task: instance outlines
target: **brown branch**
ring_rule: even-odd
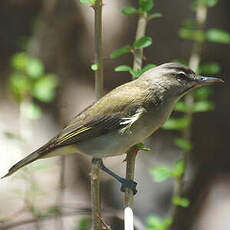
[[[94,3],[93,8],[95,12],[95,64],[97,65],[97,69],[95,72],[95,82],[96,100],[100,99],[103,95],[103,66],[102,45],[102,7],[103,5],[102,0],[96,0],[95,5]],[[100,198],[100,170],[97,166],[96,164],[92,163],[91,174],[91,194],[92,216],[92,229],[95,230],[99,230],[102,228],[102,224],[100,220],[101,215]]]
[[[133,147],[127,152],[127,156],[126,160],[127,164],[126,169],[126,179],[129,179],[134,180],[135,162],[136,156],[138,151],[137,147]],[[143,13],[145,14],[140,14],[138,21],[136,33],[136,40],[144,36],[145,34],[146,29],[148,20],[147,19],[147,13]],[[143,49],[141,48],[137,49],[134,49],[134,56],[133,67],[134,71],[141,69],[142,65],[143,57]],[[129,206],[129,207],[133,208],[133,194],[132,190],[126,188],[124,202],[125,203],[125,207]]]

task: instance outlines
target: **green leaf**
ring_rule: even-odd
[[[126,65],[119,65],[121,66],[117,66],[115,69],[115,72],[126,71],[130,71],[132,68],[130,66]]]
[[[179,36],[184,39],[188,39],[202,42],[205,40],[205,34],[204,32],[200,30],[190,29],[185,28],[181,28],[179,31]]]
[[[55,88],[56,88],[58,84],[58,80],[56,76],[57,75],[50,74],[43,77],[36,82],[34,86],[33,93],[34,97],[43,102],[50,102],[54,99],[55,95]]]
[[[213,42],[226,44],[230,44],[230,33],[219,29],[209,29],[206,34],[207,40]]]
[[[142,72],[143,70],[142,74],[143,73],[150,69],[154,68],[157,66],[154,64],[148,64],[142,68]]]
[[[138,149],[145,151],[149,151],[152,149],[145,147],[143,143],[139,143],[135,145],[139,148]]]
[[[153,68],[157,66],[153,64],[148,64],[143,68],[141,69],[136,71],[135,74],[136,72],[136,77],[138,77],[142,75],[142,74],[148,70]]]
[[[122,54],[129,53],[131,50],[131,46],[129,45],[128,45],[121,47],[121,48],[114,51],[110,56],[110,58],[112,58],[113,59],[118,57],[122,55]]]
[[[218,63],[214,62],[210,63],[202,64],[199,66],[199,71],[198,71],[199,73],[210,74],[218,74],[220,71],[220,65]]]
[[[185,163],[183,159],[179,159],[181,160],[177,160],[174,167],[172,171],[172,176],[176,178],[182,177],[180,176],[184,173],[185,169]]]
[[[125,7],[127,8],[123,8],[121,12],[126,15],[133,14],[139,13],[138,12],[138,10],[136,8],[132,7]]]
[[[150,173],[156,182],[161,182],[167,179],[172,176],[172,170],[170,168],[163,166],[156,166],[158,167],[153,167],[150,171]]]
[[[184,112],[184,114],[187,110],[188,109],[186,103],[183,101],[178,101],[175,106],[174,109],[175,111],[180,112]]]
[[[80,0],[81,3],[85,4],[94,5],[96,1],[97,0]]]
[[[134,40],[133,46],[136,48],[144,48],[150,46],[152,43],[152,38],[150,37],[145,36],[141,38],[136,40],[135,42]]]
[[[153,0],[139,0],[139,6],[142,11],[146,12],[150,11],[153,7],[154,5]]]
[[[189,206],[190,203],[188,199],[186,198],[181,197],[177,196],[173,196],[172,201],[172,202],[174,205],[184,207],[184,208]]]
[[[172,118],[168,119],[168,120],[162,127],[163,129],[170,130],[179,130],[187,128],[190,123],[190,119],[189,119],[186,117],[182,118]]]
[[[41,116],[41,110],[39,106],[33,103],[31,103],[27,104],[25,107],[24,105],[23,111],[24,115],[29,119],[34,120],[39,119]]]
[[[194,94],[195,98],[198,100],[205,100],[210,96],[211,96],[213,92],[211,88],[209,87],[203,87],[198,89],[197,89]]]
[[[209,101],[197,101],[199,102],[195,102],[193,106],[193,112],[206,112],[214,109],[214,105],[213,102]]]
[[[10,77],[10,87],[14,94],[15,94],[20,97],[23,97],[29,94],[30,94],[32,87],[30,82],[28,78],[23,74],[18,72],[14,72]]]
[[[25,71],[27,65],[28,59],[28,57],[26,53],[18,53],[14,55],[13,56],[11,60],[11,63],[12,67],[16,69],[17,70],[21,71]]]
[[[27,62],[26,69],[26,71],[30,77],[35,78],[37,78],[41,76],[44,72],[44,68],[43,64],[40,59],[34,58],[29,58]]]
[[[218,2],[218,0],[197,0],[196,6],[197,5],[202,5],[208,7],[214,7]]]
[[[149,216],[146,221],[147,223],[147,230],[167,230],[168,228],[171,224],[172,223],[172,219],[168,217],[169,218],[164,218],[164,219],[154,216]]]
[[[117,66],[115,69],[115,72],[127,71],[128,72],[134,77],[136,77],[136,73],[130,66],[126,65],[119,65],[121,66]]]
[[[85,218],[81,218],[80,222],[79,222],[77,227],[76,230],[89,230],[91,226],[91,219],[88,217],[83,217]]]
[[[176,138],[175,140],[175,144],[184,151],[187,152],[188,152],[192,149],[192,145],[189,141],[182,138]]]
[[[98,70],[98,64],[92,64],[91,66],[91,70],[95,71]]]
[[[154,14],[150,14],[148,17],[149,20],[159,18],[163,16],[162,13],[152,13]]]

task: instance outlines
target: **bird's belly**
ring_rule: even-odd
[[[148,112],[144,115],[131,126],[131,128],[122,133],[119,131],[115,131],[101,136],[95,137],[84,142],[84,141],[76,144],[76,147],[79,152],[90,155],[94,157],[105,157],[123,154],[132,146],[142,141],[149,136],[160,127],[161,127],[168,118],[172,110],[173,106],[165,106],[161,108],[160,107],[155,111]]]

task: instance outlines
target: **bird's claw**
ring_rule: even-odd
[[[125,189],[128,188],[132,190],[134,195],[137,193],[137,188],[136,190],[137,183],[135,181],[131,180],[124,180],[121,184],[121,189],[119,189],[123,192],[125,192]]]

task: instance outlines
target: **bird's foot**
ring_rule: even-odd
[[[136,182],[132,180],[128,180],[123,178],[123,180],[119,182],[121,182],[121,189],[119,189],[123,192],[125,192],[126,188],[131,189],[133,191],[133,195],[135,195],[137,193],[137,189],[136,188],[137,184]]]

